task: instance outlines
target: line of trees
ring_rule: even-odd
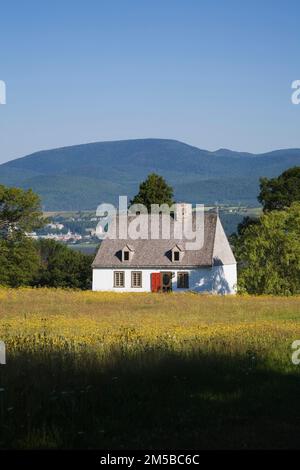
[[[42,227],[47,221],[42,215],[40,197],[30,190],[25,191],[18,188],[10,188],[0,185],[0,285],[15,287],[28,286],[70,287],[74,288],[87,289],[91,287],[91,267],[92,257],[70,249],[66,246],[52,240],[34,240],[28,237],[27,233]]]
[[[282,173],[279,177],[270,179],[264,178],[260,179],[260,192],[258,198],[263,207],[263,215],[258,219],[245,218],[238,228],[237,233],[231,237],[239,267],[238,283],[240,292],[246,292],[250,294],[264,294],[285,295],[300,294],[300,167],[294,167]]]

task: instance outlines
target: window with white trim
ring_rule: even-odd
[[[142,272],[140,271],[132,271],[131,276],[131,287],[134,288],[141,288],[142,286]]]
[[[114,274],[114,287],[119,288],[125,287],[125,275],[124,271],[115,271]]]

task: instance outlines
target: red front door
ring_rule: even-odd
[[[158,292],[161,290],[162,286],[162,284],[161,273],[151,273],[151,291],[154,292]]]

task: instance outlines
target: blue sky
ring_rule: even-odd
[[[298,1],[169,0],[87,0],[11,1],[0,4],[1,25],[0,30],[0,80],[5,80],[7,87],[7,105],[0,105],[0,163],[37,150],[94,141],[149,137],[172,138],[212,150],[222,147],[245,151],[262,152],[277,148],[300,147],[300,107],[291,103],[291,82],[300,78],[300,5]]]

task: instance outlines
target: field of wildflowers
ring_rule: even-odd
[[[292,342],[300,338],[300,297],[252,297],[248,296],[222,297],[191,294],[122,294],[83,292],[56,289],[0,289],[0,339],[6,343],[7,364],[0,366],[0,448],[170,448],[299,448],[300,406],[298,398],[300,386],[300,367],[291,363]]]

